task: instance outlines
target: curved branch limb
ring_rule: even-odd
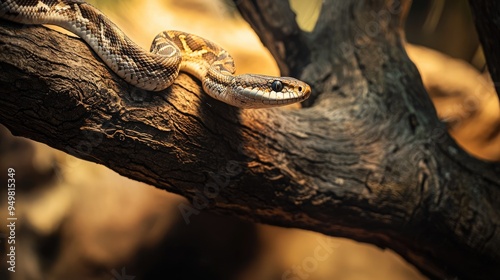
[[[344,66],[335,70],[344,72],[346,78],[337,90],[321,92],[311,108],[296,111],[274,110],[237,110],[206,97],[196,82],[186,75],[181,75],[172,87],[161,93],[143,92],[128,85],[112,74],[82,42],[43,28],[23,27],[2,21],[0,31],[0,121],[16,134],[31,138],[85,159],[105,165],[123,175],[189,197],[194,205],[178,205],[187,220],[198,211],[207,210],[276,225],[308,229],[335,236],[341,236],[393,249],[430,276],[437,278],[474,277],[479,268],[486,279],[498,275],[500,268],[500,235],[497,229],[499,223],[500,167],[471,158],[452,141],[437,120],[431,103],[427,100],[418,74],[397,40],[379,40],[366,45],[367,49],[350,55]],[[364,11],[356,0],[341,13]],[[369,60],[373,53],[383,54],[386,60]],[[397,27],[400,21],[395,17],[389,20],[389,26]]]
[[[498,39],[500,35],[500,4],[498,1],[468,0],[474,17],[476,27],[484,52],[489,72],[494,83],[497,94],[500,100],[500,55],[498,54],[500,49],[500,43]]]
[[[308,47],[305,43],[304,33],[299,27],[295,19],[295,14],[292,10],[287,0],[270,1],[250,0],[235,0],[234,2],[237,8],[245,19],[257,33],[263,43],[269,50],[275,59],[280,70],[282,76],[287,76],[300,77],[301,71],[308,63],[310,51]]]

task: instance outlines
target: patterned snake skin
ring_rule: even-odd
[[[25,24],[50,24],[57,25],[74,33],[84,40],[117,75],[136,87],[152,91],[160,91],[170,86],[178,75],[179,71],[184,71],[193,75],[201,81],[205,92],[214,98],[231,105],[242,108],[262,108],[280,106],[302,101],[308,98],[310,94],[310,88],[306,83],[290,77],[276,77],[248,74],[233,76],[235,70],[232,58],[225,50],[213,43],[195,35],[177,31],[166,31],[161,33],[154,39],[150,52],[145,51],[131,40],[113,23],[102,13],[94,7],[82,0],[0,0],[0,17],[9,20]]]

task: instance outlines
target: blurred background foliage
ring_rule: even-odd
[[[461,59],[469,63],[479,70],[484,71],[486,63],[474,24],[471,12],[467,0],[420,0],[418,1],[413,1],[411,10],[406,23],[406,34],[408,42],[428,47],[448,55],[455,58]]]

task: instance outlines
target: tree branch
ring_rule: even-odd
[[[235,3],[243,18],[248,21],[251,26],[257,33],[264,44],[269,50],[274,57],[283,76],[299,76],[303,69],[310,61],[310,52],[309,47],[306,43],[305,33],[301,31],[295,19],[295,15],[292,10],[288,1],[246,1],[236,0]]]
[[[144,92],[128,85],[109,71],[82,41],[39,27],[27,27],[5,22],[0,22],[0,121],[15,134],[31,138],[84,159],[105,165],[123,175],[187,197],[193,205],[178,205],[186,221],[202,210],[231,215],[259,222],[288,227],[302,228],[370,243],[396,251],[428,275],[435,278],[477,278],[478,270],[486,280],[500,274],[500,235],[499,231],[500,165],[475,160],[459,148],[440,124],[415,68],[408,58],[401,43],[401,25],[408,2],[399,8],[388,5],[395,1],[325,1],[320,19],[321,25],[302,42],[310,54],[302,71],[287,64],[316,85],[316,98],[307,109],[291,111],[281,109],[263,110],[239,110],[206,97],[197,81],[182,73],[171,88],[159,93]],[[378,32],[368,33],[373,21],[378,27]],[[252,22],[253,10],[249,9],[246,18]],[[251,1],[243,1],[240,5],[257,5]]]
[[[500,57],[499,53],[500,47],[500,43],[497,39],[500,35],[500,2],[496,1],[472,0],[468,0],[473,14],[477,31],[484,51],[489,72],[494,83],[497,94],[500,100]]]

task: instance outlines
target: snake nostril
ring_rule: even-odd
[[[303,90],[303,88],[301,86],[298,88],[299,92],[302,92]]]

